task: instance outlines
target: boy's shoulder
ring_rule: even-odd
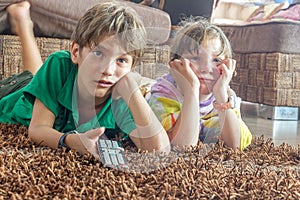
[[[70,51],[66,50],[61,50],[54,52],[52,54],[51,53],[49,57],[50,57],[65,58],[70,59],[71,57]]]
[[[68,74],[72,71],[75,70],[76,72],[77,68],[77,65],[72,62],[71,55],[70,51],[65,50],[61,50],[59,51],[53,52],[53,53],[49,55],[49,56],[45,61],[41,69],[44,69],[41,71],[47,71],[47,73],[53,73],[53,74],[57,73],[64,74]]]
[[[66,50],[61,50],[54,52],[51,54],[49,56],[46,60],[45,62],[47,66],[48,65],[65,66],[70,66],[74,67],[75,64],[72,62],[71,55],[70,51]]]

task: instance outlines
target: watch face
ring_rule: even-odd
[[[229,95],[229,100],[228,101],[230,105],[230,108],[233,108],[231,109],[236,108],[236,101],[235,96],[231,95],[230,97]]]

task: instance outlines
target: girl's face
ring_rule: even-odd
[[[225,57],[223,56],[218,55],[220,51],[221,47],[221,41],[218,39],[212,39],[207,42],[206,45],[201,45],[198,51],[188,52],[183,53],[182,57],[189,60],[191,64],[191,68],[198,78],[200,82],[200,94],[205,95],[212,93],[212,90],[214,85],[219,78],[220,76],[220,72],[218,68],[218,66],[222,61]]]
[[[133,60],[132,56],[127,53],[123,48],[119,40],[113,37],[107,37],[96,46],[92,48],[87,47],[83,47],[78,57],[78,64],[79,68],[78,75],[78,88],[81,94],[92,97],[96,97],[96,103],[97,101],[101,102],[102,99],[110,95],[113,86],[126,74],[131,71]]]

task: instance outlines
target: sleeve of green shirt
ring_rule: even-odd
[[[117,126],[120,128],[121,132],[125,133],[128,136],[136,127],[132,114],[129,108],[126,104],[124,100],[121,98],[117,99],[119,100],[112,100],[112,102],[111,107],[113,116],[115,120]]]
[[[67,51],[59,51],[52,54],[44,63],[32,80],[29,85],[25,88],[24,93],[25,96],[33,105],[35,98],[38,98],[47,108],[53,112],[56,117],[59,113],[60,107],[57,96],[58,97],[63,88],[70,76],[74,77],[72,80],[75,80],[75,76],[77,69],[76,65],[73,64],[70,58],[70,53]],[[72,88],[70,88],[70,92],[72,92]]]

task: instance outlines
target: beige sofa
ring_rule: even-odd
[[[231,83],[232,87],[243,100],[272,106],[281,106],[300,107],[300,101],[300,23],[291,21],[267,21],[269,22],[252,23],[245,25],[220,25],[223,30],[228,37],[232,45],[234,52],[234,57],[237,61],[237,75]]]
[[[69,38],[78,20],[87,10],[95,5],[109,0],[49,0],[28,0],[31,5],[30,10],[31,18],[35,25],[34,27],[35,35],[40,37],[65,38]],[[121,4],[125,4],[133,8],[141,18],[146,28],[148,35],[148,42],[154,44],[160,44],[164,42],[168,39],[171,26],[171,22],[169,14],[161,10],[146,6],[141,5],[123,0],[116,0]],[[5,9],[9,5],[15,2],[24,1],[22,0],[0,0],[0,34],[12,34],[10,31],[10,27],[8,21],[8,15]]]

